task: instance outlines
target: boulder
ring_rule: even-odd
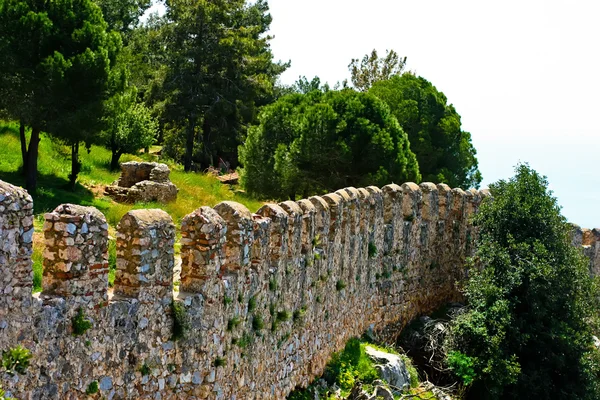
[[[118,181],[106,187],[105,193],[116,201],[124,203],[147,202],[152,202],[167,203],[176,200],[178,191],[177,187],[169,179],[170,171],[167,165],[153,162],[128,162],[121,164],[121,175]]]
[[[381,378],[385,380],[392,388],[396,392],[400,392],[410,387],[410,375],[404,361],[399,355],[393,354],[378,350],[370,346],[366,346],[365,350],[367,355],[376,363],[375,367],[378,371]]]

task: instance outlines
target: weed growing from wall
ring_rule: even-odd
[[[99,391],[99,386],[97,381],[92,381],[88,386],[86,390],[86,394],[90,395],[95,394]]]
[[[372,258],[377,255],[377,248],[374,242],[372,241],[370,241],[368,245],[368,257],[371,258]]]
[[[76,315],[72,319],[72,332],[74,336],[80,336],[84,334],[87,330],[91,328],[92,324],[90,320],[86,318],[84,313],[83,308],[80,307]]]
[[[13,375],[16,373],[23,375],[26,371],[29,365],[32,356],[30,351],[26,348],[22,347],[21,345],[17,345],[17,346],[2,352],[2,365],[8,374]]]

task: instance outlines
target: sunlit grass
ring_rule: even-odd
[[[180,165],[167,163],[171,169],[171,180],[179,189],[177,201],[168,204],[150,203],[120,204],[103,195],[103,188],[117,180],[119,176],[119,171],[109,171],[111,152],[100,146],[92,145],[89,152],[83,147],[79,149],[82,165],[75,191],[68,190],[68,176],[71,168],[70,147],[62,144],[42,133],[39,146],[38,167],[38,190],[34,196],[35,230],[33,255],[34,267],[34,284],[37,291],[41,290],[43,249],[44,249],[42,229],[44,220],[43,213],[51,211],[59,205],[65,203],[70,203],[96,207],[104,214],[107,220],[111,237],[115,237],[115,230],[122,217],[130,210],[144,208],[159,208],[165,210],[172,218],[178,228],[183,217],[202,206],[214,206],[224,200],[235,201],[245,205],[252,212],[257,211],[263,203],[241,193],[235,193],[229,186],[221,184],[214,176],[196,173],[185,173]],[[0,122],[0,146],[2,153],[0,160],[0,179],[18,186],[24,186],[24,178],[21,173],[22,163],[17,122]],[[114,282],[114,268],[116,260],[114,238],[109,243],[110,283]],[[158,161],[153,154],[123,155],[120,161],[143,160]]]

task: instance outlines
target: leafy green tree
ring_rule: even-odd
[[[470,394],[476,399],[600,399],[598,350],[593,347],[592,333],[598,317],[598,288],[590,276],[589,268],[580,251],[571,245],[570,228],[562,214],[556,200],[547,189],[548,181],[526,165],[516,167],[516,176],[508,181],[500,181],[490,187],[494,201],[484,201],[473,223],[479,230],[478,247],[465,291],[469,311],[457,317],[452,326],[450,367],[473,382]]]
[[[152,117],[148,109],[145,105],[136,102],[136,92],[135,88],[130,88],[125,92],[114,96],[107,103],[106,108],[105,121],[106,127],[103,133],[103,141],[105,146],[110,149],[112,153],[110,169],[116,171],[119,167],[119,159],[124,153],[134,154],[140,149],[148,147],[154,143],[158,128],[158,124],[155,118]]]
[[[102,103],[105,98],[110,70],[121,44],[119,34],[106,33],[107,26],[103,19],[101,9],[90,0],[58,0],[54,1],[30,0],[1,0],[0,5],[0,94],[7,96],[0,99],[1,107],[10,117],[21,121],[21,143],[27,189],[31,192],[36,190],[38,146],[42,130],[71,145],[74,154],[78,153],[79,142],[89,141],[91,136],[97,132],[102,113]],[[27,145],[24,126],[30,126],[32,134]],[[79,162],[74,158],[72,177],[76,177]]]
[[[478,166],[475,149],[472,144],[470,133],[461,130],[461,118],[452,105],[447,104],[446,96],[425,79],[411,74],[406,73],[400,76],[396,75],[389,79],[376,82],[369,91],[387,103],[403,129],[408,135],[411,144],[411,148],[416,154],[421,172],[424,180],[439,183],[445,183],[453,187],[478,187],[482,179]]]
[[[274,63],[269,43],[272,37],[266,34],[271,22],[266,1],[260,0],[248,5],[242,0],[174,0],[167,4],[167,25],[164,31],[167,39],[167,69],[164,81],[164,92],[166,96],[165,115],[172,125],[171,135],[166,138],[170,155],[176,158],[183,158],[185,171],[190,171],[194,159],[198,160],[203,168],[213,165],[220,156],[237,159],[237,147],[245,133],[245,124],[255,118],[257,107],[267,102],[273,96],[276,77],[286,69],[288,64]]]
[[[117,31],[123,35],[125,40],[128,33],[129,33],[138,26],[140,18],[152,4],[152,0],[94,0],[100,7],[102,11],[104,19],[108,25],[108,31]]]
[[[260,125],[251,127],[245,144],[240,147],[240,160],[243,165],[242,180],[247,191],[256,195],[273,198],[295,198],[298,193],[306,197],[311,194],[317,194],[347,186],[383,185],[391,182],[420,181],[420,175],[415,155],[411,152],[407,138],[386,105],[374,96],[347,89],[340,91],[315,91],[305,94],[294,94],[283,97],[271,105],[264,107],[259,116]]]
[[[386,51],[386,56],[380,59],[377,52],[374,48],[372,53],[364,56],[362,60],[357,59],[353,59],[348,67],[351,74],[351,81],[354,87],[360,91],[366,91],[370,89],[375,82],[389,79],[394,76],[402,74],[405,68],[407,57],[402,58],[393,50]]]

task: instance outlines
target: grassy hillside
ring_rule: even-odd
[[[36,231],[34,238],[34,253],[35,285],[38,290],[41,284],[41,266],[43,246],[43,240],[40,235],[43,222],[43,214],[63,203],[70,203],[96,207],[105,215],[110,226],[110,233],[114,238],[114,229],[124,214],[132,209],[145,208],[160,208],[171,214],[177,226],[185,215],[204,205],[213,206],[224,200],[236,201],[243,204],[254,212],[264,203],[239,193],[235,193],[212,176],[195,173],[185,173],[180,165],[166,162],[171,169],[171,180],[179,189],[177,201],[169,204],[150,203],[120,204],[103,195],[104,186],[118,180],[119,172],[109,171],[111,152],[102,147],[92,146],[90,153],[82,149],[81,160],[82,166],[75,192],[67,189],[70,166],[70,148],[55,141],[42,133],[40,145],[38,163],[38,193],[33,195]],[[22,163],[17,123],[0,122],[0,147],[2,155],[0,159],[0,180],[19,186],[24,186],[24,179],[20,172]],[[136,160],[158,161],[155,156],[143,154],[139,156],[125,155],[121,158],[121,162]],[[110,259],[114,264],[114,253]],[[114,243],[111,243],[111,250],[114,250]]]

